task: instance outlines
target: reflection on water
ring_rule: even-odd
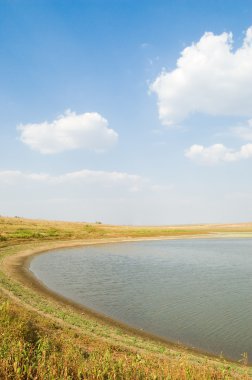
[[[252,239],[203,239],[201,240],[181,240],[137,242],[112,244],[70,249],[62,249],[35,257],[30,266],[35,275],[50,288],[71,299],[120,321],[175,342],[180,342],[209,352],[239,360],[244,352],[248,353],[250,361],[252,357]]]

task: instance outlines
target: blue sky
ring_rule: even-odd
[[[68,0],[8,0],[1,0],[0,6],[0,214],[40,218],[94,221],[122,224],[169,224],[250,221],[252,209],[252,182],[250,174],[252,157],[252,1],[200,1]]]

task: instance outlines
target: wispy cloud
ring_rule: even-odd
[[[100,220],[115,223],[147,223],[145,215],[149,215],[148,223],[153,222],[152,216],[155,212],[158,220],[161,213],[155,209],[156,202],[161,202],[161,198],[172,203],[170,198],[174,188],[165,183],[155,184],[149,179],[136,174],[114,171],[85,170],[76,171],[55,175],[44,173],[25,172],[17,170],[0,170],[0,206],[2,214],[23,215],[33,217],[70,219],[91,221]],[[167,212],[162,209],[165,217]]]
[[[61,115],[52,122],[45,121],[41,123],[20,124],[17,128],[21,133],[20,137],[21,141],[27,145],[32,149],[44,154],[53,154],[62,152],[67,150],[82,149],[91,150],[97,152],[101,152],[110,148],[117,142],[118,134],[112,129],[108,128],[108,121],[98,113],[89,113],[77,114],[69,110],[68,110],[62,115]]]
[[[249,119],[246,124],[245,126],[241,126],[233,128],[232,131],[235,136],[247,141],[252,141],[252,119]]]
[[[136,189],[140,190],[149,180],[137,175],[114,171],[110,172],[105,171],[87,170],[83,170],[66,173],[59,175],[52,175],[45,173],[28,173],[16,170],[10,170],[0,171],[0,184],[17,184],[21,182],[25,183],[36,184],[56,185],[65,185],[70,184],[74,186],[82,186],[93,185],[103,187],[110,187],[123,186],[126,191],[136,191]]]
[[[177,66],[174,70],[170,71],[163,70],[150,87],[151,91],[156,93],[158,97],[158,101],[159,117],[162,124],[169,126],[179,123],[194,113],[202,113],[215,116],[221,115],[251,117],[252,115],[252,26],[247,31],[241,47],[235,51],[233,49],[233,40],[232,33],[224,33],[217,35],[209,32],[204,34],[199,41],[185,48],[177,62]]]

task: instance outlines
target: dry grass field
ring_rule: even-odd
[[[219,225],[197,225],[161,226],[141,226],[137,227],[133,226],[122,226],[104,225],[99,222],[95,223],[77,222],[51,221],[25,219],[18,217],[10,218],[4,217],[0,217],[0,241],[42,240],[77,239],[127,238],[156,237],[182,236],[195,235],[209,235],[218,233],[233,234],[231,233],[240,234],[252,233],[252,223]]]

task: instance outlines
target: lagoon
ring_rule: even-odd
[[[246,352],[251,362],[252,353],[252,239],[204,239],[160,240],[93,245],[76,248],[60,249],[36,256],[30,263],[30,269],[37,278],[54,291],[97,312],[134,327],[176,343],[180,343],[213,354],[236,360],[241,359],[241,355]]]

